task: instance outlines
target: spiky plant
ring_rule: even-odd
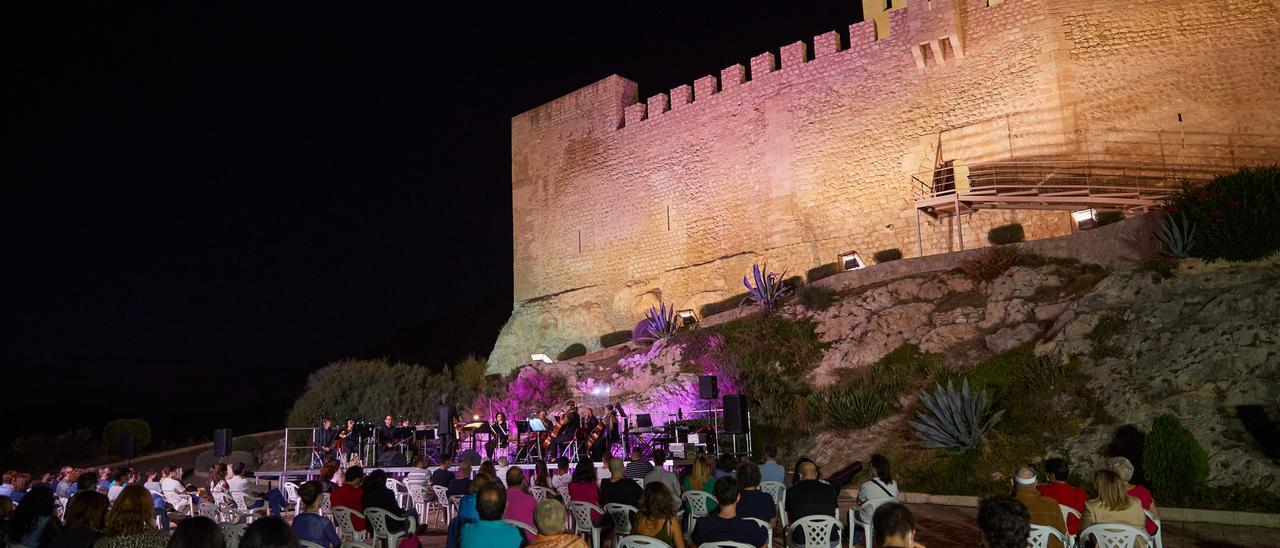
[[[939,383],[934,394],[921,392],[921,401],[932,414],[917,413],[920,422],[910,422],[923,447],[948,449],[957,454],[962,454],[975,447],[985,432],[992,428],[1002,417],[1004,409],[990,414],[990,402],[985,390],[970,392],[969,381],[965,379],[959,392],[949,380],[945,388]]]
[[[1179,210],[1177,219],[1170,213],[1160,218],[1160,228],[1156,232],[1157,238],[1164,244],[1166,253],[1174,257],[1183,258],[1189,257],[1195,238],[1195,224],[1187,219],[1185,212]]]
[[[656,308],[651,306],[650,311],[645,313],[645,319],[637,326],[635,336],[637,341],[652,342],[673,336],[677,331],[679,327],[674,306],[669,310],[664,303],[660,303],[660,307]]]
[[[743,282],[749,293],[739,305],[739,309],[749,304],[754,304],[760,307],[766,314],[774,310],[790,292],[791,288],[784,283],[786,271],[781,274],[770,272],[766,273],[767,265],[762,269],[761,264],[753,264],[752,271],[752,276],[744,276]],[[754,287],[752,282],[754,277]]]

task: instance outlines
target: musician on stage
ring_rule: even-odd
[[[332,419],[326,416],[322,420],[322,427],[317,431],[316,438],[316,443],[317,449],[322,457],[321,462],[326,462],[332,458],[336,458],[334,454],[336,447],[334,447],[339,432],[332,427]]]
[[[457,447],[457,437],[456,430],[459,421],[457,408],[450,404],[448,392],[441,395],[440,403],[437,407],[436,411],[442,458],[446,456],[452,457]]]
[[[499,411],[489,423],[489,430],[490,438],[485,444],[486,453],[489,460],[493,460],[495,449],[499,447],[506,449],[509,442],[509,431],[505,414]]]
[[[347,419],[345,428],[338,433],[338,438],[343,440],[339,451],[346,454],[346,466],[351,466],[350,462],[360,454],[360,443],[353,436],[355,432],[355,419]]]
[[[615,441],[619,440],[619,420],[613,405],[608,405],[604,416],[600,419],[599,432],[594,428],[588,431],[589,441],[591,436],[595,434],[595,439],[590,442],[589,453],[593,461],[600,461]]]
[[[411,419],[404,415],[401,419],[400,424],[396,431],[396,436],[402,444],[402,449],[404,456],[404,462],[409,463],[413,462],[416,455],[416,448],[413,442],[415,434],[415,428],[411,423]]]
[[[576,439],[578,430],[581,426],[581,420],[575,402],[567,401],[564,414],[560,418],[558,422],[560,429],[554,441],[555,447],[559,447]]]
[[[397,445],[398,441],[397,434],[397,429],[394,423],[393,416],[389,414],[385,416],[383,425],[377,429],[376,438],[379,449],[378,462],[383,466],[392,466],[392,460],[399,454]]]

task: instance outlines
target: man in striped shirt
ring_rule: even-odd
[[[643,458],[641,451],[638,449],[633,449],[630,461],[626,464],[624,473],[626,478],[633,479],[643,479],[649,472],[653,470],[653,464]]]

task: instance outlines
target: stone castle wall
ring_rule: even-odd
[[[1227,165],[1275,157],[1280,133],[1280,7],[1275,0],[1120,2],[1096,0],[895,0],[893,10],[876,9],[882,2],[864,2],[864,21],[850,26],[847,41],[834,31],[763,54],[642,101],[635,83],[615,75],[512,118],[515,309],[489,360],[494,371],[507,371],[538,351],[553,355],[574,342],[597,348],[599,334],[630,328],[659,300],[689,309],[742,292],[741,277],[757,261],[795,274],[834,260],[839,252],[900,248],[908,257],[917,255],[915,213],[910,200],[910,177],[950,160],[968,163],[1042,157]],[[1029,239],[1070,233],[1070,219],[1062,212],[986,211],[962,218],[966,248],[983,244],[988,228],[1014,220],[1025,225]],[[924,255],[955,250],[957,237],[952,221],[923,219]]]

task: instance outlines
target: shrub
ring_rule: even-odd
[[[606,348],[625,343],[630,341],[632,337],[632,332],[628,330],[623,330],[604,334],[600,336],[599,341],[601,347]]]
[[[1143,467],[1146,477],[1158,497],[1182,498],[1200,488],[1208,477],[1209,470],[1208,455],[1190,431],[1172,413],[1156,417],[1143,449]]]
[[[990,230],[987,237],[988,241],[994,245],[1001,245],[1021,242],[1025,241],[1025,235],[1023,227],[1020,223],[1012,223],[995,227]]]
[[[873,254],[873,259],[877,264],[899,260],[903,258],[903,254],[899,248],[892,248],[878,251]]]
[[[487,363],[486,359],[478,357],[474,355],[467,355],[462,361],[453,367],[454,376],[460,385],[467,386],[476,392],[483,391],[487,385],[486,377]]]
[[[1232,173],[1220,176],[1197,188],[1185,183],[1182,190],[1170,199],[1167,209],[1173,215],[1185,214],[1197,231],[1195,246],[1190,250],[1193,256],[1207,260],[1250,261],[1266,258],[1280,250],[1280,164],[1261,167],[1246,167]]]
[[[719,301],[708,303],[699,308],[699,315],[704,319],[713,315],[732,310],[736,310],[742,302],[749,295],[746,293],[741,293],[726,298]]]
[[[816,367],[826,346],[820,340],[816,330],[816,324],[808,320],[792,320],[775,315],[765,316],[751,316],[712,327],[724,340],[719,347],[717,360],[733,371],[750,402],[754,421],[759,421],[762,425],[794,430],[797,413],[803,412],[804,396],[811,391],[804,375]]]
[[[645,318],[637,325],[634,333],[636,341],[650,342],[668,338],[674,335],[678,330],[679,324],[677,320],[675,307],[668,309],[664,303],[660,303],[660,308],[651,307],[649,311],[645,313]]]
[[[117,419],[107,423],[103,429],[102,435],[104,447],[108,452],[117,453],[121,450],[121,441],[127,433],[134,437],[134,445],[137,450],[145,449],[150,443],[152,435],[151,428],[145,419],[137,418]]]
[[[828,309],[835,301],[836,291],[825,287],[807,284],[799,287],[796,292],[796,298],[799,303],[811,310],[820,311]]]
[[[556,356],[556,361],[564,361],[584,356],[587,352],[586,346],[581,343],[572,343]]]
[[[820,279],[831,276],[840,272],[840,268],[838,264],[833,262],[821,265],[808,270],[806,274],[806,280],[811,283]]]
[[[232,443],[232,447],[233,451],[242,451],[256,455],[263,449],[263,443],[258,438],[250,436],[242,436],[233,438]]]
[[[1176,217],[1171,213],[1165,215],[1160,218],[1159,225],[1156,235],[1163,245],[1165,253],[1173,257],[1182,258],[1189,257],[1194,246],[1195,242],[1196,226],[1189,221],[1183,212],[1178,212]]]
[[[740,303],[739,307],[753,304],[759,307],[766,314],[778,307],[791,289],[784,281],[786,274],[785,270],[780,274],[767,271],[767,264],[763,270],[759,264],[753,264],[751,277],[744,276],[743,283],[748,291],[747,297]]]
[[[917,413],[918,422],[914,421],[910,423],[923,447],[948,449],[957,454],[962,454],[975,447],[985,433],[998,423],[1004,411],[990,412],[990,402],[985,390],[970,392],[969,381],[964,379],[961,391],[956,391],[953,383],[949,382],[945,388],[938,383],[934,395],[924,391],[920,395],[921,402],[932,414]]]
[[[1019,257],[1016,248],[998,246],[979,251],[961,264],[961,270],[971,279],[975,281],[988,281],[998,277],[1017,263]]]
[[[891,415],[895,408],[891,395],[875,387],[857,383],[831,385],[812,392],[807,399],[808,410],[811,424],[819,422],[827,428],[840,429],[858,429],[868,427]]]
[[[337,362],[312,372],[302,393],[295,401],[287,419],[288,426],[311,426],[322,413],[337,417],[380,417],[390,410],[404,413],[411,417],[432,417],[441,394],[449,392],[454,402],[470,402],[477,394],[469,382],[459,382],[448,367],[441,373],[434,373],[427,367],[401,363],[391,364],[384,359],[364,360],[351,359]]]
[[[1124,219],[1124,212],[1116,210],[1105,210],[1097,213],[1097,217],[1096,218],[1098,226],[1103,226],[1117,222],[1118,222]]]

